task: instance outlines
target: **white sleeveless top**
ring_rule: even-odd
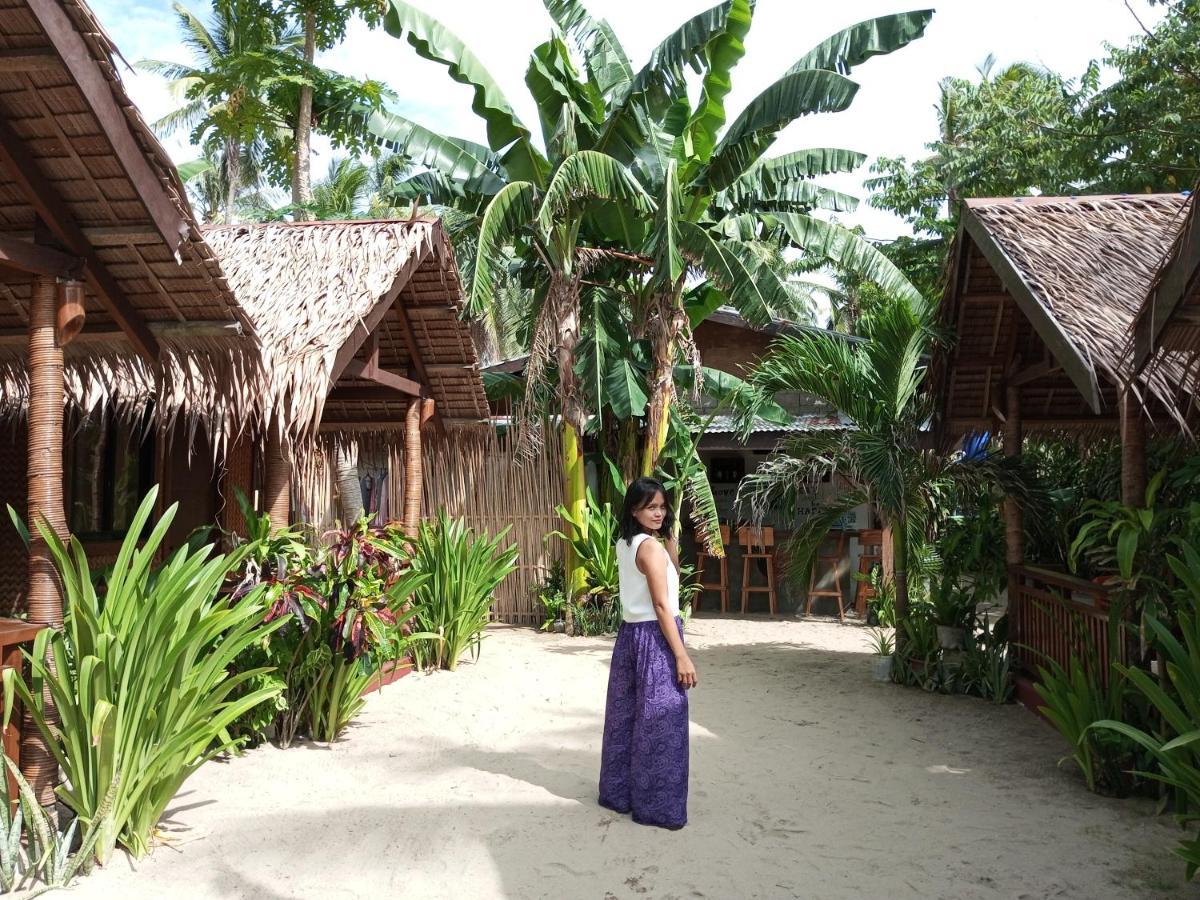
[[[657,551],[667,556],[667,584],[669,609],[672,616],[679,616],[679,581],[678,574],[664,547],[648,534],[640,532],[628,543],[622,538],[617,541],[616,552],[618,562],[620,593],[623,620],[630,623],[652,621],[657,618],[650,592],[647,577],[637,566],[636,560],[638,549],[644,541],[650,540],[656,545]]]

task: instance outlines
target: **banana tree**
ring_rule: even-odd
[[[470,304],[477,309],[489,305],[502,278],[506,247],[524,245],[540,263],[536,294],[538,306],[526,372],[526,391],[521,418],[527,425],[537,409],[536,394],[552,354],[557,362],[557,405],[562,427],[564,495],[573,520],[584,522],[586,495],[581,437],[587,425],[588,411],[575,369],[581,324],[581,283],[590,265],[603,258],[603,252],[580,246],[580,233],[584,216],[592,205],[605,202],[627,205],[645,216],[653,210],[653,203],[627,169],[608,156],[594,151],[577,151],[564,159],[543,191],[531,182],[511,182],[498,192],[484,212],[478,240],[478,251],[470,287]],[[583,573],[569,552],[567,566],[570,587],[575,591]],[[527,447],[537,432],[531,427],[520,428],[520,439]]]
[[[927,9],[870,19],[836,33],[802,55],[782,76],[753,99],[727,128],[725,104],[733,70],[742,57],[754,10],[753,0],[733,0],[716,8],[725,13],[705,44],[703,82],[694,106],[683,91],[673,97],[671,109],[654,125],[658,130],[635,170],[658,202],[658,213],[647,253],[655,259],[654,277],[647,282],[640,303],[654,341],[654,372],[642,471],[653,471],[666,438],[667,410],[675,393],[671,377],[678,347],[691,348],[689,321],[682,304],[685,276],[683,261],[702,272],[751,323],[764,324],[774,315],[793,312],[794,296],[755,250],[757,241],[795,248],[808,256],[873,280],[889,293],[915,300],[920,298],[906,278],[875,248],[849,230],[816,217],[816,210],[847,212],[857,207],[856,198],[814,184],[813,177],[856,168],[865,158],[858,152],[828,148],[803,150],[768,159],[764,156],[783,128],[802,116],[847,109],[859,89],[846,75],[870,57],[893,52],[921,36],[933,12]]]

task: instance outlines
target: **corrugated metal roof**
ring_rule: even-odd
[[[837,430],[851,427],[849,422],[836,415],[809,414],[797,416],[788,424],[784,425],[765,421],[760,419],[752,430],[753,434],[774,433],[800,433],[816,431]],[[737,432],[734,417],[723,415],[714,417],[710,425],[705,430],[705,434],[728,434]]]

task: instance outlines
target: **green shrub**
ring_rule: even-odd
[[[402,538],[396,532],[371,526],[364,518],[352,528],[327,534],[328,544],[312,555],[312,563],[282,577],[272,577],[265,586],[264,615],[267,621],[282,620],[281,629],[243,655],[238,663],[251,666],[260,660],[274,667],[283,690],[272,720],[278,742],[287,748],[300,733],[324,742],[334,741],[363,706],[362,694],[385,663],[399,659],[412,640],[437,636],[413,634],[407,623],[416,615],[408,599],[429,578],[407,566],[402,554]]]
[[[408,542],[407,554],[413,570],[427,577],[414,593],[414,625],[427,635],[413,641],[411,649],[415,664],[423,668],[447,668],[453,671],[462,655],[470,650],[476,658],[498,586],[515,568],[517,548],[500,546],[509,529],[505,529],[494,538],[478,535],[461,520],[450,518],[442,509],[435,522],[425,521],[420,524],[417,535]]]
[[[1160,716],[1164,735],[1158,737],[1115,716],[1098,719],[1092,726],[1092,734],[1109,734],[1135,743],[1150,753],[1158,770],[1140,773],[1168,785],[1176,794],[1177,818],[1182,826],[1193,830],[1174,851],[1187,863],[1187,877],[1192,880],[1200,868],[1200,835],[1193,824],[1200,820],[1200,554],[1190,545],[1182,545],[1183,558],[1171,557],[1169,562],[1182,587],[1174,593],[1177,604],[1178,636],[1157,617],[1147,616],[1147,626],[1154,634],[1165,671],[1161,685],[1150,673],[1140,669],[1118,666],[1130,685],[1149,701]]]
[[[158,490],[153,488],[139,507],[112,569],[103,598],[95,592],[83,547],[75,538],[66,546],[55,533],[39,523],[63,583],[64,625],[61,631],[49,629],[39,633],[30,656],[32,672],[28,686],[9,669],[3,673],[6,705],[17,695],[29,710],[67,778],[57,793],[86,826],[100,821],[95,853],[102,863],[110,857],[117,840],[138,857],[144,855],[163,810],[189,776],[206,760],[235,745],[226,728],[245,712],[272,698],[278,689],[266,688],[234,697],[239,686],[261,673],[252,669],[230,677],[226,671],[237,655],[279,626],[264,623],[259,588],[230,603],[217,598],[224,579],[244,561],[245,549],[227,556],[181,547],[157,572],[151,569],[176,512],[174,504],[138,546],[154,508]],[[51,730],[45,719],[44,687],[52,697],[61,722]],[[121,775],[109,818],[102,815],[106,794]]]
[[[1078,766],[1090,791],[1115,796],[1127,796],[1133,784],[1128,774],[1134,763],[1134,744],[1117,732],[1093,730],[1091,725],[1102,720],[1122,720],[1130,713],[1128,676],[1115,660],[1120,641],[1123,637],[1120,606],[1114,605],[1109,614],[1109,658],[1101,660],[1094,642],[1089,641],[1079,652],[1072,653],[1066,667],[1053,660],[1038,668],[1039,682],[1034,688],[1045,704],[1038,709],[1063,736],[1073,749],[1069,758]],[[1099,674],[1106,669],[1108,673],[1108,685],[1104,684]]]

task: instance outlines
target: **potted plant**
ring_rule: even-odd
[[[932,608],[939,645],[944,650],[961,650],[965,644],[966,632],[974,617],[975,604],[973,593],[961,586],[954,578],[944,577],[932,594]]]
[[[882,628],[874,628],[869,633],[868,642],[873,654],[872,663],[872,677],[875,682],[887,682],[891,680],[894,661],[894,638],[888,631]]]
[[[905,663],[908,671],[918,683],[923,686],[928,682],[937,666],[941,650],[934,618],[919,610],[915,610],[901,625],[905,630],[906,640],[903,647]]]

